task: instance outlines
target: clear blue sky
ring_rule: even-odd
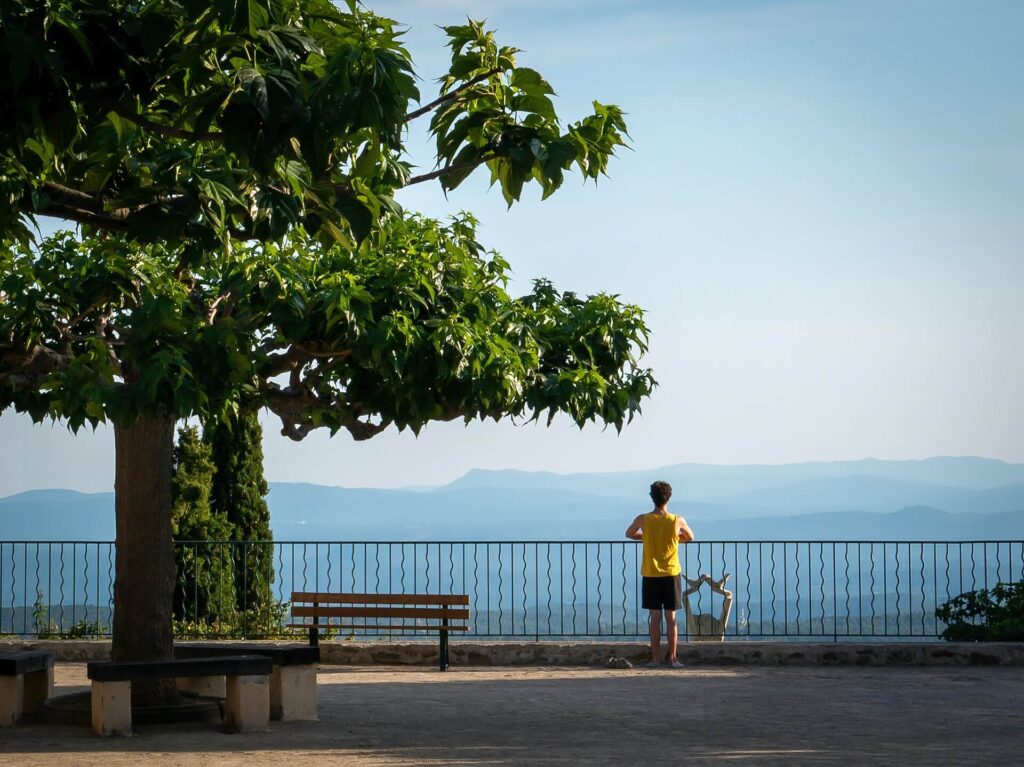
[[[536,276],[550,276],[563,289],[615,292],[647,308],[654,337],[649,361],[662,385],[641,418],[620,436],[594,428],[443,424],[428,428],[419,438],[389,433],[363,444],[317,434],[298,445],[276,436],[276,423],[268,420],[267,471],[270,480],[380,486],[443,483],[476,466],[573,471],[645,468],[684,461],[734,463],[973,454],[1024,462],[1024,48],[1024,2],[899,0],[619,2],[600,0],[396,0],[368,5],[411,26],[408,39],[428,96],[446,62],[437,25],[486,16],[503,41],[522,48],[521,63],[541,70],[556,87],[564,116],[580,115],[594,98],[626,108],[634,141],[597,189],[574,183],[542,205],[535,195],[510,211],[482,179],[445,199],[437,189],[415,188],[400,198],[406,206],[438,215],[465,207],[482,218],[483,239],[511,259],[520,289]],[[60,427],[35,427],[9,412],[0,417],[0,496],[34,487],[111,488],[114,449],[109,431],[72,438]],[[417,133],[411,142],[422,165],[430,166],[429,144]]]

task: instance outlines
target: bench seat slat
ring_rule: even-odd
[[[418,625],[406,624],[402,625],[346,624],[328,624],[324,623],[317,626],[320,630],[336,629],[394,630],[411,631],[437,631],[441,632],[462,631],[468,631],[470,627],[465,625],[451,625],[447,626],[437,625]],[[313,623],[296,623],[287,624],[286,628],[297,628],[304,629],[315,628]]]
[[[45,670],[53,665],[55,654],[39,651],[14,651],[0,653],[0,675],[7,676],[13,676]]]
[[[268,656],[246,655],[236,656],[157,661],[91,662],[87,664],[87,675],[90,680],[101,682],[133,681],[143,679],[162,679],[182,677],[218,676],[267,675],[272,673],[272,661]]]
[[[462,609],[419,607],[334,607],[321,605],[316,607],[308,606],[292,606],[292,617],[379,618],[416,618],[460,620],[469,620],[469,609]]]
[[[291,599],[292,603],[351,604],[398,604],[421,605],[469,605],[469,595],[453,594],[446,595],[422,594],[371,594],[349,593],[315,592],[292,592]]]
[[[175,642],[174,647],[175,659],[204,658],[215,658],[228,656],[257,655],[269,657],[275,666],[311,665],[319,662],[319,652],[318,648],[301,645],[276,646],[270,645],[231,643],[189,642]]]

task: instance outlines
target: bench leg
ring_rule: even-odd
[[[293,721],[318,721],[317,708],[317,664],[310,664],[300,666],[274,666],[270,682],[270,715],[272,720]]]
[[[227,676],[226,688],[225,724],[230,732],[256,731],[267,730],[269,725],[270,691],[269,678],[264,675],[243,676]]]
[[[448,667],[448,631],[440,631],[440,660],[439,665],[441,671],[446,671]]]
[[[17,722],[21,717],[23,709],[24,695],[24,677],[20,674],[8,676],[0,676],[0,726],[10,726]]]
[[[131,703],[131,683],[126,681],[122,682],[103,682],[93,681],[91,691],[91,706],[92,726],[95,733],[102,736],[115,735],[130,736],[132,732]]]
[[[53,686],[53,667],[49,666],[45,669],[26,674],[24,678],[23,695],[23,712],[29,714],[36,713],[42,706],[44,702],[52,696]]]

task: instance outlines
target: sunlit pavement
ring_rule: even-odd
[[[748,764],[1012,764],[1024,750],[1020,713],[1024,708],[1024,668],[712,668],[641,670],[538,668],[453,669],[449,671],[327,666],[319,674],[320,722],[272,724],[268,732],[232,736],[200,724],[137,727],[135,738],[100,739],[84,727],[26,724],[0,730],[0,765],[246,765],[396,765],[651,764],[737,762]],[[59,693],[87,689],[83,665],[59,664],[55,673]]]

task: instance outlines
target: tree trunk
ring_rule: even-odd
[[[141,415],[133,422],[115,425],[116,472],[115,477],[116,541],[112,659],[118,661],[167,660],[173,658],[172,603],[176,570],[174,561],[171,516],[171,480],[173,468],[174,418],[162,412]],[[164,705],[178,700],[174,681],[155,680],[143,683],[133,683],[133,705]]]

